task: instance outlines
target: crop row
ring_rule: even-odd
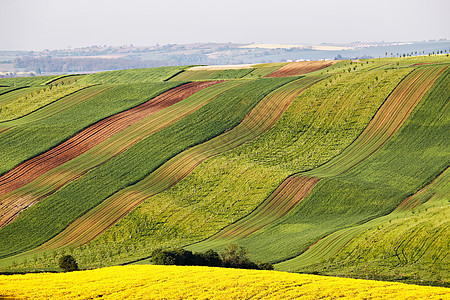
[[[303,61],[299,62],[294,62],[283,66],[277,70],[265,76],[273,78],[277,77],[296,76],[305,74],[320,70],[329,66],[335,63],[335,61]]]
[[[4,224],[9,223],[23,208],[27,207],[51,194],[58,189],[92,169],[124,151],[140,140],[188,115],[212,99],[212,98],[238,84],[234,83],[226,83],[213,86],[208,82],[183,85],[168,91],[145,103],[145,108],[141,105],[103,120],[100,122],[114,125],[113,128],[103,126],[90,135],[95,124],[82,131],[67,141],[48,152],[44,153],[44,156],[73,141],[80,141],[68,150],[77,156],[63,164],[62,157],[67,158],[68,152],[58,153],[56,157],[51,157],[50,160],[55,160],[60,166],[53,164],[53,169],[49,170],[44,174],[31,182],[32,178],[28,178],[30,183],[10,193],[2,198],[0,223]],[[45,165],[36,167],[46,168],[50,165],[46,161]],[[157,112],[167,105],[171,105],[159,113]],[[79,138],[85,135],[89,135],[84,140]],[[28,173],[20,177],[30,177]],[[112,136],[115,131],[114,138],[106,138]],[[81,147],[80,152],[75,150]],[[211,88],[204,88],[211,85]],[[13,182],[17,186],[18,182]],[[146,117],[148,113],[152,114]],[[186,97],[187,99],[180,101]]]
[[[254,109],[234,128],[206,142],[190,148],[174,157],[138,183],[115,194],[104,201],[99,205],[78,219],[60,234],[40,248],[47,249],[71,245],[80,245],[89,241],[114,224],[145,200],[171,187],[188,175],[191,171],[208,158],[219,154],[243,144],[255,138],[272,126],[287,108],[296,96],[309,86],[322,79],[321,77],[310,77],[294,81],[279,88],[268,95],[256,105]],[[89,231],[84,229],[90,227]]]
[[[86,271],[51,274],[1,275],[0,280],[3,296],[14,298],[29,298],[38,299],[59,298],[78,298],[86,299],[100,297],[111,299],[197,299],[201,298],[216,299],[331,299],[337,298],[354,299],[362,298],[372,299],[443,299],[449,296],[449,292],[447,288],[410,285],[398,283],[362,280],[302,274],[291,274],[282,272],[189,266],[117,266],[113,267]]]
[[[346,227],[354,226],[389,213],[407,197],[418,190],[446,168],[448,163],[448,152],[442,149],[450,149],[446,138],[448,122],[448,99],[444,90],[448,87],[449,69],[436,80],[431,89],[417,106],[415,110],[391,139],[375,153],[346,173],[321,180],[306,198],[282,219],[239,242],[251,249],[259,249],[262,240],[270,246],[265,248],[264,258],[277,261],[289,258],[292,254],[305,251],[312,244],[331,233]],[[424,88],[428,85],[424,80]]]
[[[62,98],[57,101],[50,104],[42,108],[18,119],[0,123],[0,128],[10,128],[33,122],[44,119],[63,111],[84,101],[112,87],[107,85],[106,85],[98,86],[92,86],[86,87]]]
[[[86,75],[81,75],[64,75],[58,78],[50,80],[51,81],[46,82],[47,85],[66,85],[71,84],[75,82]]]
[[[390,95],[363,132],[359,135],[357,139],[338,156],[321,166],[310,171],[291,176],[287,179],[254,211],[248,216],[214,236],[212,240],[224,238],[244,237],[287,214],[298,203],[305,198],[322,177],[334,176],[343,173],[361,162],[368,157],[384,144],[398,129],[437,77],[445,70],[441,67],[432,67],[430,68],[417,70],[404,79]],[[266,208],[276,206],[276,210]]]
[[[31,113],[49,104],[59,100],[75,92],[84,88],[84,86],[75,86],[70,86],[61,87],[53,86],[48,86],[47,88],[32,92],[22,96],[17,96],[10,100],[0,104],[0,122],[3,122],[19,118]],[[19,90],[24,91],[25,89]]]
[[[170,81],[181,81],[204,80],[216,80],[235,79],[242,78],[254,70],[251,68],[246,68],[242,69],[218,70],[186,70],[182,72],[176,76],[170,79]]]
[[[75,158],[133,124],[151,115],[184,99],[202,89],[218,82],[202,82],[200,83],[191,83],[179,86],[164,93],[138,106],[111,116],[96,123],[86,128],[69,139],[48,151],[31,159],[26,161],[0,177],[0,196],[5,195],[16,189],[21,188],[47,172]],[[0,227],[4,226],[10,222],[25,208],[33,204],[30,198],[25,195],[25,197],[10,197],[3,201],[0,207]],[[73,174],[72,177],[78,177],[80,174]],[[34,196],[35,201],[42,198]],[[59,183],[59,185],[64,184],[64,181]],[[81,174],[85,172],[88,170],[83,170]]]
[[[307,172],[294,175],[289,177],[250,214],[237,222],[226,228],[210,239],[203,242],[198,245],[193,246],[194,249],[200,249],[207,248],[211,245],[218,247],[229,242],[231,240],[241,239],[249,235],[288,214],[291,210],[295,208],[298,203],[304,199],[317,183],[320,179],[313,175],[307,176],[311,172]],[[386,101],[382,107],[372,119],[364,131],[358,137],[364,136],[367,130],[372,127],[374,120],[385,118],[385,106],[394,103],[397,105],[397,100]],[[360,103],[366,101],[371,102],[374,100],[368,95],[363,95],[360,99],[356,98]],[[350,121],[346,118],[343,118],[342,122]],[[355,143],[352,143],[347,149],[352,147]],[[392,120],[387,119],[386,123]],[[328,164],[326,162],[322,167]],[[352,161],[356,164],[358,162]]]
[[[376,274],[385,278],[389,278],[393,276],[408,276],[412,278],[416,277],[429,281],[449,280],[449,268],[445,266],[445,259],[449,256],[448,241],[448,201],[450,169],[447,169],[431,183],[417,193],[407,198],[390,214],[370,221],[358,226],[340,230],[319,241],[297,258],[278,264],[278,268],[283,270],[302,271],[316,264],[323,268],[322,272],[327,274],[356,275]],[[416,205],[409,206],[404,203],[415,203]]]
[[[111,83],[115,84],[120,83],[128,83],[151,82],[159,82],[167,80],[179,73],[183,71],[188,66],[176,66],[172,67],[158,67],[154,68],[132,69],[114,71],[102,72],[87,75],[78,80],[77,83],[82,85],[91,84],[104,84]]]
[[[329,259],[334,255],[353,239],[354,239],[364,231],[373,228],[372,230],[382,223],[392,222],[392,219],[400,218],[403,211],[408,211],[408,208],[412,208],[427,201],[431,202],[437,202],[443,199],[442,196],[445,195],[445,183],[448,176],[448,171],[446,171],[422,191],[402,201],[392,214],[387,216],[378,218],[359,226],[339,231],[321,240],[307,251],[303,254],[292,260],[280,264],[279,268],[283,269],[292,268],[302,268],[317,262],[319,258]],[[417,114],[424,116],[428,106],[430,109],[430,113],[437,115],[441,114],[439,102],[444,105],[443,109],[449,109],[445,107],[445,84],[448,83],[448,71],[446,71],[447,75],[443,77],[424,100],[425,102]],[[409,124],[410,135],[420,120],[415,121],[411,120]],[[436,129],[433,126],[422,129],[423,139],[427,129]],[[408,143],[413,142],[420,146],[420,141],[413,139]],[[429,115],[428,127],[433,116]],[[437,130],[430,130],[431,134]],[[427,218],[430,221],[435,219]],[[445,120],[442,125],[445,126]]]
[[[273,127],[256,139],[230,151],[207,160],[174,187],[151,198],[98,238],[99,243],[112,243],[118,239],[126,243],[145,243],[149,248],[165,242],[181,245],[201,240],[249,213],[269,195],[295,168],[309,168],[320,161],[328,159],[351,142],[367,124],[383,101],[398,83],[410,70],[387,71],[381,70],[361,77],[350,74],[325,79],[300,94]],[[293,157],[296,152],[299,156],[295,165],[285,164],[283,159]],[[343,116],[353,115],[357,121],[350,123],[340,119]],[[358,93],[372,99],[367,102],[358,102]],[[355,90],[347,95],[341,96],[342,88]],[[361,108],[354,113],[354,106]],[[340,138],[347,135],[351,135],[346,139]],[[366,88],[359,90],[360,85]]]
[[[134,84],[118,86],[113,87],[105,91],[78,104],[49,117],[33,122],[17,126],[1,134],[0,139],[0,174],[3,174],[17,165],[56,146],[84,128],[109,116],[131,108],[143,103],[167,90],[181,84],[179,83],[148,83],[144,84]]]
[[[35,247],[44,242],[59,232],[76,219],[116,192],[143,179],[169,159],[188,148],[212,138],[237,125],[254,106],[265,96],[278,87],[292,80],[293,79],[268,79],[252,81],[239,86],[220,95],[193,113],[173,124],[140,141],[121,154],[95,169],[89,172],[79,180],[73,182],[63,187],[59,191],[24,211],[17,219],[0,230],[0,235],[3,241],[0,250],[2,257]],[[230,115],[230,111],[236,112]]]
[[[40,86],[36,86],[34,87],[8,87],[6,91],[0,95],[0,104],[3,105],[3,104],[15,99],[16,98],[23,97],[33,92],[42,90],[46,88],[47,87]]]
[[[4,78],[0,78],[0,85],[5,86],[34,86],[45,85],[48,81],[59,78],[61,76],[57,75],[49,75],[47,76],[42,76],[26,77]]]

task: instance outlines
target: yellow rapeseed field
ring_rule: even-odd
[[[420,286],[397,283],[329,277],[288,273],[273,271],[265,271],[183,266],[147,266],[121,266],[92,270],[67,273],[50,273],[0,276],[0,299],[90,299],[94,298],[119,299],[299,299],[334,299],[338,298],[357,299],[450,299],[450,290],[446,288]]]

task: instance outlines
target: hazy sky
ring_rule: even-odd
[[[272,1],[262,0],[130,0],[119,1],[112,0],[0,0],[0,50],[32,50],[55,49],[96,45],[120,45],[131,44],[139,46],[174,43],[213,42],[307,44],[317,44],[323,42],[384,41],[405,41],[450,38],[450,0],[276,0]]]

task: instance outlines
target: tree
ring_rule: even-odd
[[[222,265],[222,261],[218,253],[215,251],[211,249],[203,253],[198,253],[197,255],[200,257],[201,265],[214,267],[218,267]]]
[[[70,255],[64,255],[60,257],[58,263],[59,267],[65,271],[73,271],[78,270],[78,266],[75,259]]]
[[[248,250],[241,246],[234,244],[229,244],[224,250],[221,254],[223,265],[225,267],[237,268],[252,269],[258,269],[258,266],[254,262],[250,261],[248,254]]]

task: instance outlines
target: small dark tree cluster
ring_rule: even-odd
[[[220,266],[222,262],[217,252],[211,250],[201,253],[193,253],[187,250],[178,248],[179,249],[168,250],[164,250],[158,249],[152,252],[152,262],[156,264],[163,265],[190,265],[207,266],[211,266],[215,267]]]
[[[60,257],[58,263],[59,267],[65,271],[73,271],[78,270],[78,266],[75,259],[70,255],[64,255]]]
[[[239,268],[250,269],[273,270],[273,265],[266,262],[257,264],[257,263],[251,261],[248,255],[248,251],[244,248],[233,244],[226,247],[220,255],[215,251],[211,249],[205,252],[196,253],[183,249],[164,250],[158,249],[153,251],[151,260],[154,264],[163,265],[189,265],[218,267]]]

